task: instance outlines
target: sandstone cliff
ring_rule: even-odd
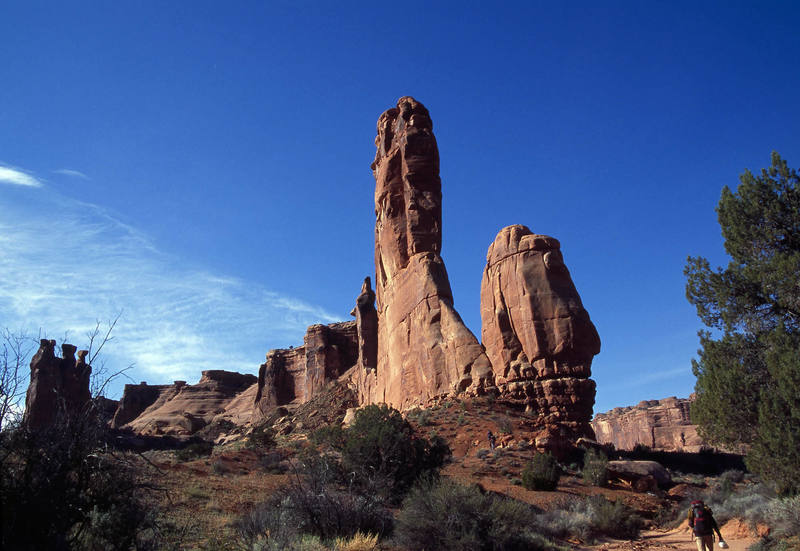
[[[466,327],[453,306],[453,298],[446,270],[441,257],[441,210],[442,198],[438,150],[429,113],[423,105],[410,97],[402,97],[395,108],[385,111],[378,120],[377,151],[372,167],[376,182],[375,195],[376,224],[375,230],[376,302],[378,325],[377,366],[375,370],[362,370],[354,375],[361,402],[370,403],[383,402],[402,409],[437,396],[469,391],[479,393],[492,384],[491,366],[478,341]]]
[[[591,436],[590,423],[595,394],[595,383],[590,379],[592,359],[600,350],[599,336],[582,303],[562,257],[558,240],[548,236],[533,234],[526,226],[514,225],[501,230],[489,248],[481,288],[482,341],[494,370],[495,382],[504,394],[525,403],[526,411],[539,416],[548,429],[542,437],[542,447],[558,447],[557,439],[564,440],[564,445],[582,436]]]
[[[698,452],[704,444],[697,433],[697,427],[690,422],[689,411],[692,398],[686,399],[671,397],[666,399],[644,401],[633,407],[616,408],[608,412],[597,414],[592,423],[598,442],[612,444],[618,449],[632,450],[636,445],[644,445],[654,450]]]
[[[304,345],[296,348],[271,350],[267,354],[265,363],[260,366],[257,388],[253,400],[254,407],[253,420],[257,422],[265,417],[276,407],[291,404],[300,404],[306,402],[323,390],[329,382],[336,379],[358,362],[360,348],[356,321],[322,325],[313,325],[308,328],[304,338]]]
[[[236,400],[249,391],[249,398],[243,401],[248,404],[248,413],[252,411],[252,404],[257,380],[255,376],[220,370],[203,371],[200,381],[194,385],[189,385],[184,381],[177,381],[172,385],[126,385],[117,413],[111,425],[115,427],[127,427],[140,434],[158,435],[162,434],[179,435],[189,435],[195,433],[214,421],[225,419],[238,423],[246,423],[248,415],[241,412],[242,399]]]

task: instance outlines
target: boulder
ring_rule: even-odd
[[[371,167],[376,181],[375,196],[376,225],[375,230],[376,301],[378,323],[377,369],[373,371],[363,370],[353,375],[363,403],[386,403],[399,409],[439,396],[467,391],[480,394],[493,384],[490,362],[475,337],[467,328],[454,308],[452,292],[441,253],[442,199],[438,149],[428,109],[411,97],[402,97],[395,108],[385,111],[379,119],[375,159]]]
[[[624,480],[630,482],[635,488],[640,489],[645,486],[648,491],[651,485],[648,479],[652,479],[659,487],[665,487],[671,483],[671,477],[668,471],[660,463],[653,461],[641,461],[617,460],[615,461],[609,461],[607,466],[609,477]]]

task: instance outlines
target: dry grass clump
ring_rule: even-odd
[[[336,538],[334,545],[334,551],[375,551],[378,547],[378,535],[366,534],[358,532],[350,538]]]

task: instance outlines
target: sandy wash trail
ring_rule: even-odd
[[[640,540],[611,542],[585,548],[594,551],[616,550],[623,551],[696,551],[696,545],[688,530],[685,521],[679,527],[669,531],[644,531]],[[729,551],[746,551],[749,546],[756,542],[757,538],[747,535],[742,535],[742,526],[736,520],[722,527],[722,534],[729,547]],[[720,549],[716,540],[714,550]]]

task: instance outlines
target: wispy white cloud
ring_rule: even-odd
[[[64,168],[58,169],[53,171],[54,173],[78,178],[86,180],[89,180],[89,177],[85,174],[77,170]]]
[[[0,195],[0,281],[0,324],[15,330],[24,329],[34,334],[41,328],[57,339],[67,333],[71,342],[79,346],[86,344],[86,334],[94,328],[98,316],[105,319],[123,311],[115,332],[115,339],[104,352],[110,369],[134,363],[133,378],[162,384],[177,379],[196,381],[204,369],[224,369],[255,373],[268,349],[300,344],[304,330],[309,324],[335,322],[337,317],[296,297],[285,296],[248,281],[200,267],[187,267],[187,261],[162,253],[144,233],[120,220],[119,216],[99,206],[70,199],[51,192],[33,202]]]
[[[7,166],[0,165],[0,183],[7,184],[31,187],[41,187],[42,183],[36,178],[27,172]]]
[[[603,391],[615,391],[640,387],[649,387],[654,383],[674,379],[692,377],[692,371],[688,365],[665,370],[651,371],[640,370],[639,375],[627,377],[624,381],[612,382],[608,383],[604,382]]]

